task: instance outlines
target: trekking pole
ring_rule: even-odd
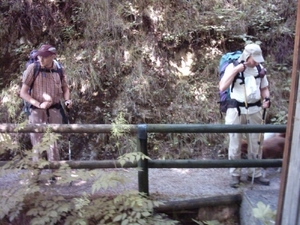
[[[70,108],[69,110],[68,105],[67,106],[63,103],[61,103],[62,107],[61,109],[61,113],[63,118],[63,122],[64,124],[68,124],[69,126],[70,122],[69,116],[70,112]],[[70,134],[68,134],[68,156],[70,162],[71,160],[71,149],[70,138]]]
[[[264,125],[265,124],[266,110],[264,107],[262,116],[262,120],[261,124]],[[259,148],[259,153],[261,149],[262,137],[263,136],[262,133],[260,133],[258,142]]]
[[[68,149],[69,161],[71,161],[71,151],[70,138],[70,134],[68,134]],[[68,125],[70,124],[69,116],[70,110],[70,109],[66,107],[66,110],[68,114],[69,115],[65,117],[67,117]]]
[[[263,135],[264,134],[260,133],[258,141],[259,150],[258,153],[261,154],[262,148],[262,139]],[[264,107],[262,116],[262,120],[261,124],[263,125],[265,124],[266,116],[266,107],[265,109]],[[266,101],[269,101],[269,98],[265,98]]]
[[[68,139],[69,153],[68,151],[69,155],[69,161],[71,161],[71,152],[70,139],[70,135],[69,135]],[[69,121],[68,119],[68,124],[70,124]]]
[[[68,133],[68,158],[70,162],[71,160],[71,151],[70,140],[70,136]],[[70,123],[69,122],[69,118],[68,121],[68,126]]]

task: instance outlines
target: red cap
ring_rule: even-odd
[[[38,56],[47,57],[51,55],[56,54],[56,48],[50,45],[42,45],[35,54],[35,56]]]

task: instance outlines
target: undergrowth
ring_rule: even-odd
[[[153,209],[163,203],[151,199],[146,194],[135,191],[127,190],[120,194],[115,196],[98,196],[99,191],[113,188],[124,184],[127,180],[114,171],[92,170],[77,170],[71,169],[67,163],[63,163],[57,168],[52,170],[48,161],[42,158],[37,162],[32,161],[34,155],[32,150],[27,150],[22,155],[18,154],[10,161],[5,164],[0,170],[0,176],[4,176],[8,174],[13,174],[18,181],[18,185],[6,185],[2,188],[0,202],[1,207],[0,214],[0,223],[40,225],[45,224],[80,224],[84,225],[93,224],[119,224],[123,225],[130,224],[177,224],[177,221],[169,219],[166,215],[155,213]],[[70,188],[78,182],[92,182],[92,186],[83,193],[77,196],[72,196],[72,191],[68,196],[59,192],[60,184]],[[49,146],[59,139],[59,135],[47,131],[43,136],[41,143],[33,147],[41,154],[48,150]],[[2,133],[0,142],[2,146],[0,154],[7,149],[17,149],[20,147],[7,135]],[[132,153],[128,153],[118,160],[122,165],[126,162],[134,162],[150,158],[142,154]],[[120,137],[120,134],[126,134],[126,131],[113,129],[113,135]],[[56,182],[51,184],[51,177],[56,176]]]

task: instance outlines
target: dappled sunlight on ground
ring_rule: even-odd
[[[181,174],[186,174],[190,172],[190,169],[184,169],[172,168],[174,169],[170,169],[177,172]]]

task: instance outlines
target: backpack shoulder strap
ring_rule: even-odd
[[[255,79],[261,78],[266,74],[261,75],[260,72],[261,74],[262,69],[260,64],[259,64],[256,66],[258,73],[259,74],[255,76]]]
[[[37,76],[40,69],[40,64],[37,60],[35,63],[34,61],[34,77],[36,77]]]
[[[30,91],[32,89],[37,76],[38,76],[40,69],[40,63],[36,61],[35,63],[34,61],[34,68],[33,79],[32,83],[30,87]]]
[[[231,63],[233,63],[234,67],[238,65],[240,63],[236,60],[235,60]]]
[[[55,65],[56,64],[57,68],[57,72],[59,75],[62,83],[63,77],[63,69],[60,63],[56,60],[54,60]]]
[[[260,64],[259,63],[256,67],[258,71],[259,74],[262,69]]]
[[[233,89],[235,83],[237,79],[241,79],[243,81],[239,84],[243,84],[244,82],[244,74],[245,73],[241,72],[239,73],[234,77],[231,87],[231,91],[232,93]],[[234,61],[233,62],[234,67],[238,65],[239,64],[241,64],[236,60]]]
[[[60,63],[59,63],[55,60],[54,59],[55,66],[56,64],[56,69],[52,69],[40,68],[39,71],[42,72],[52,73],[54,72],[59,74],[61,80],[62,82],[63,76],[63,69]]]

